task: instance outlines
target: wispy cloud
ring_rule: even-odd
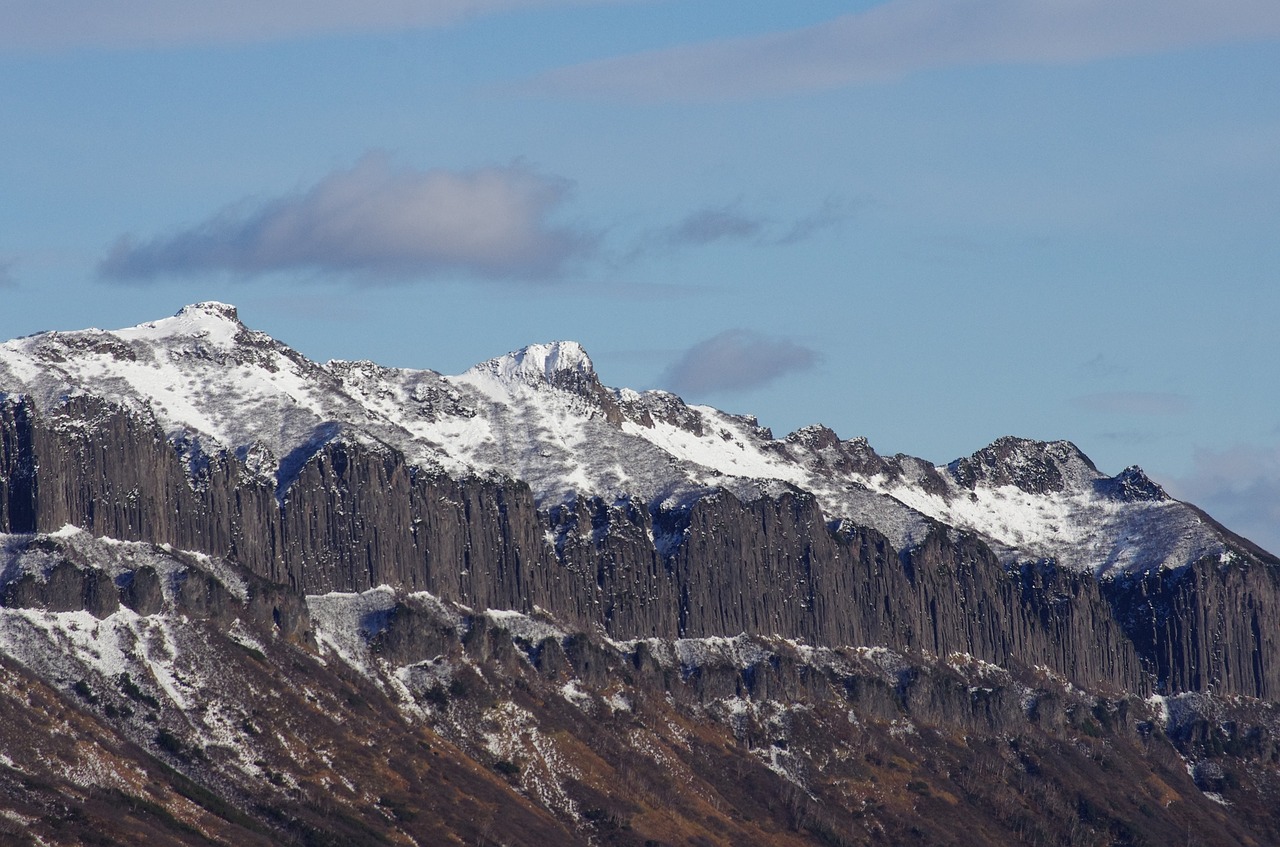
[[[798,243],[826,230],[836,227],[848,220],[854,213],[853,204],[838,198],[830,197],[815,211],[790,223],[786,230],[776,237],[775,243],[782,245]]]
[[[714,41],[597,61],[553,71],[532,82],[533,89],[571,95],[624,96],[653,100],[708,100],[780,94],[880,82],[935,68],[997,64],[1067,64],[1231,42],[1280,38],[1280,5],[1271,0],[919,0],[891,0],[863,12],[845,15],[812,27],[754,37]]]
[[[481,15],[531,8],[576,5],[605,5],[629,0],[371,0],[201,0],[197,2],[175,2],[171,0],[0,0],[0,50],[41,51],[88,47],[118,49],[265,42],[351,32],[379,32],[440,27]]]
[[[749,243],[766,246],[784,246],[798,243],[847,221],[854,214],[854,204],[835,197],[827,199],[813,212],[796,219],[776,219],[767,215],[743,210],[741,200],[718,206],[709,206],[693,211],[672,225],[653,230],[642,236],[627,258],[632,259],[652,252],[725,243]]]
[[[13,269],[16,264],[16,260],[10,258],[0,257],[0,288],[17,288],[17,280],[13,273]]]
[[[820,356],[812,349],[786,339],[774,337],[743,329],[731,329],[690,347],[660,377],[659,384],[677,393],[696,397],[715,393],[743,391],[759,387],[787,374],[806,370],[817,364]]]
[[[1128,391],[1126,392],[1110,392],[1089,394],[1073,398],[1072,402],[1076,407],[1086,411],[1113,414],[1144,416],[1166,416],[1184,414],[1192,408],[1191,400],[1183,395],[1172,393]]]
[[[1188,475],[1170,480],[1168,486],[1170,492],[1203,508],[1225,525],[1274,553],[1280,553],[1280,445],[1239,444],[1223,450],[1196,450],[1192,470]]]
[[[569,186],[567,180],[540,175],[520,166],[469,171],[418,170],[393,164],[385,154],[370,154],[350,169],[334,172],[303,192],[255,204],[241,204],[188,229],[142,241],[128,235],[119,240],[98,268],[104,279],[139,283],[162,277],[225,271],[252,275],[281,271],[306,271],[347,275],[364,280],[425,278],[447,273],[494,279],[548,279],[562,272],[569,261],[591,253],[595,240],[587,233],[554,226],[549,218],[564,203]]]
[[[664,231],[665,240],[672,245],[704,245],[723,240],[749,239],[759,236],[767,223],[764,218],[741,213],[733,205],[724,207],[703,209],[690,214],[674,226]]]

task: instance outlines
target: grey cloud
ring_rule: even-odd
[[[794,342],[743,329],[730,329],[691,347],[660,376],[660,384],[681,395],[698,396],[721,392],[743,391],[762,386],[784,375],[809,369],[818,363],[819,357],[815,351]]]
[[[629,259],[656,251],[687,247],[700,247],[722,242],[748,242],[762,245],[785,246],[801,242],[823,231],[839,225],[852,216],[852,204],[837,198],[829,198],[812,213],[791,221],[779,221],[764,215],[741,211],[738,202],[696,210],[675,224],[646,234],[629,255]]]
[[[775,244],[786,245],[797,243],[825,230],[833,228],[849,219],[854,212],[850,203],[837,198],[828,198],[821,207],[811,214],[794,221],[787,230],[775,239]]]
[[[1170,480],[1167,487],[1170,492],[1203,508],[1229,528],[1275,553],[1280,553],[1280,445],[1243,444],[1220,450],[1198,450],[1194,453],[1192,470],[1188,475]]]
[[[1110,392],[1090,394],[1073,398],[1072,403],[1077,407],[1086,411],[1115,414],[1146,416],[1165,416],[1183,414],[1190,410],[1192,406],[1190,399],[1183,395],[1172,393],[1127,391],[1129,392]]]
[[[845,15],[812,27],[760,36],[707,42],[597,61],[552,71],[530,83],[535,90],[586,96],[626,96],[650,100],[715,100],[779,94],[881,82],[927,69],[994,64],[1067,64],[1229,42],[1280,38],[1280,5],[1271,0],[997,0],[891,0],[862,12]]]
[[[347,32],[380,32],[443,26],[480,15],[530,8],[575,5],[600,5],[628,0],[421,0],[412,3],[401,0],[209,0],[194,3],[165,0],[0,0],[0,50],[40,51],[87,47],[117,49],[165,47],[178,45],[263,42]]]
[[[350,169],[332,173],[302,193],[225,211],[194,227],[141,242],[128,235],[119,240],[98,268],[105,279],[138,282],[160,277],[224,271],[251,274],[301,270],[380,278],[407,279],[454,273],[494,279],[550,278],[561,272],[568,261],[591,252],[595,240],[588,234],[552,226],[548,218],[566,200],[567,181],[539,175],[521,167],[491,168],[471,171],[419,170],[394,166],[386,155],[371,154]]]
[[[16,260],[0,257],[0,289],[7,288],[17,288],[17,282],[16,278],[13,274],[13,269],[16,264]]]
[[[691,214],[666,232],[666,241],[678,245],[704,245],[727,239],[748,239],[757,236],[765,226],[765,219],[741,214],[731,207],[704,209]]]

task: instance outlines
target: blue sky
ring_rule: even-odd
[[[0,338],[48,329],[132,325],[205,298],[237,303],[243,319],[318,359],[353,358],[452,372],[531,342],[569,338],[584,343],[607,385],[677,389],[689,399],[756,415],[779,434],[814,421],[877,447],[947,462],[1006,434],[1074,441],[1110,473],[1132,463],[1247,536],[1280,551],[1280,49],[1280,5],[1270,0],[892,0],[883,3],[557,0],[208,0],[198,5],[139,0],[0,0]]]

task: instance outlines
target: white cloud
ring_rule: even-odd
[[[256,274],[280,271],[316,271],[379,278],[422,278],[450,272],[495,279],[555,277],[569,261],[593,250],[592,236],[552,225],[549,219],[566,198],[568,182],[519,167],[491,168],[471,171],[419,170],[395,166],[386,155],[370,154],[350,169],[332,173],[304,192],[259,204],[232,208],[194,227],[141,242],[128,235],[119,240],[98,268],[103,277],[123,281],[144,281],[164,276],[200,274],[215,271]]]
[[[884,81],[935,68],[996,64],[1067,64],[1231,42],[1280,38],[1280,4],[1270,0],[943,0],[892,0],[862,12],[842,16],[812,27],[754,37],[707,42],[598,61],[554,71],[533,82],[535,89],[582,95],[626,96],[658,100],[701,100],[746,97],[833,88]]]
[[[1280,445],[1241,444],[1222,450],[1197,450],[1194,455],[1192,471],[1186,476],[1171,480],[1167,487],[1172,494],[1199,506],[1230,529],[1253,541],[1271,552],[1280,554]]]
[[[348,32],[380,32],[445,26],[474,16],[538,7],[617,3],[625,0],[359,0],[201,0],[187,3],[176,0],[0,0],[0,50],[39,51],[87,47],[120,49],[192,45],[263,42]]]
[[[814,366],[819,358],[815,351],[789,340],[772,337],[744,329],[731,329],[692,346],[660,376],[660,384],[679,394],[696,397],[719,392],[744,391],[764,385],[786,374],[806,370]]]

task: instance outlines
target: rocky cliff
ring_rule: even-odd
[[[464,844],[549,845],[866,845],[1142,844],[1263,845],[1280,838],[1272,801],[1280,785],[1280,713],[1268,702],[1203,694],[1141,697],[1085,691],[1046,669],[1002,668],[962,652],[941,656],[877,647],[820,648],[777,637],[611,639],[563,625],[547,612],[482,611],[426,593],[390,589],[300,596],[223,559],[64,528],[57,533],[0,537],[0,708],[0,840],[7,844],[308,845]]]
[[[672,394],[606,388],[576,343],[537,344],[451,377],[360,362],[317,363],[240,323],[233,307],[198,303],[171,318],[113,332],[49,333],[0,344],[0,702],[14,719],[0,726],[0,839],[16,843],[557,844],[1137,844],[1196,838],[1204,844],[1276,844],[1274,797],[1279,794],[1280,561],[1163,491],[1136,467],[1108,477],[1070,443],[1006,438],[945,466],[875,450],[817,425],[777,438],[754,419],[687,404]]]
[[[0,532],[49,532],[70,524],[107,537],[154,542],[230,558],[266,579],[305,594],[365,590],[382,584],[425,591],[483,609],[548,610],[579,627],[597,626],[613,638],[774,635],[820,646],[879,645],[940,655],[963,652],[1002,666],[1046,667],[1078,684],[1140,693],[1212,690],[1269,699],[1280,687],[1280,663],[1272,624],[1280,601],[1279,568],[1265,554],[1235,554],[1137,574],[1096,578],[1037,560],[1010,567],[978,536],[939,525],[909,549],[897,549],[876,529],[833,522],[813,496],[796,490],[745,502],[723,490],[666,509],[585,497],[540,510],[528,486],[512,479],[455,478],[411,466],[395,449],[333,439],[308,457],[284,492],[249,471],[233,453],[209,456],[193,479],[155,421],[84,396],[44,413],[25,400],[0,404]]]

